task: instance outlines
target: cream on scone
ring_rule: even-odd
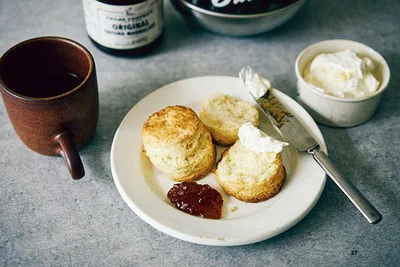
[[[246,123],[240,127],[239,134],[240,139],[236,141],[234,145],[224,152],[215,172],[218,182],[225,191],[229,194],[240,200],[247,202],[260,202],[273,197],[279,192],[283,185],[285,180],[286,174],[281,155],[282,148],[288,144],[274,139],[264,134],[250,123]]]
[[[170,106],[152,114],[143,125],[142,132],[142,138],[145,151],[150,160],[156,168],[174,180],[179,182],[195,180],[200,178],[209,173],[215,161],[215,150],[210,133],[200,120],[196,113],[192,109],[182,106]]]
[[[213,138],[217,144],[225,146],[234,144],[238,138],[238,131],[241,125],[246,122],[251,122],[254,126],[258,126],[259,120],[259,114],[257,108],[253,104],[239,100],[231,96],[222,94],[217,94],[212,97],[205,100],[201,106],[200,115],[201,120],[210,131]]]

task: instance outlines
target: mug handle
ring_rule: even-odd
[[[74,145],[68,132],[63,132],[55,136],[54,140],[61,146],[57,149],[57,153],[61,155],[62,156],[73,179],[77,180],[82,178],[85,174],[84,168],[80,157]]]

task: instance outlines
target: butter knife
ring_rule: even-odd
[[[369,222],[374,224],[382,221],[382,216],[374,207],[350,181],[344,177],[334,164],[323,151],[321,151],[318,143],[291,112],[273,95],[273,89],[268,81],[257,73],[250,67],[245,67],[239,73],[239,77],[250,94],[269,119],[289,142],[293,145],[300,151],[310,154],[319,165],[343,192]]]

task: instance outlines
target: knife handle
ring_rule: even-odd
[[[324,152],[317,149],[312,149],[307,152],[312,155],[314,159],[322,168],[326,173],[336,184],[344,193],[357,208],[368,221],[369,223],[376,224],[382,220],[382,216],[375,208],[362,194],[348,179],[344,178],[340,172],[337,168]]]

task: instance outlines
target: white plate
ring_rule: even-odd
[[[313,159],[307,154],[298,152],[293,146],[289,146],[283,150],[283,160],[287,173],[287,179],[280,193],[271,199],[260,203],[244,203],[226,194],[216,181],[214,174],[210,173],[198,182],[202,184],[208,184],[220,192],[224,200],[222,218],[218,220],[206,219],[187,214],[175,208],[169,201],[166,195],[175,182],[153,167],[143,150],[141,135],[142,124],[152,113],[171,105],[184,105],[190,107],[199,112],[202,101],[218,92],[231,95],[245,101],[253,102],[237,77],[207,76],[178,81],[160,88],[147,96],[138,103],[129,111],[116,132],[111,149],[111,166],[113,178],[117,188],[123,199],[136,214],[150,225],[171,236],[187,241],[200,244],[226,246],[247,244],[256,242],[270,238],[286,230],[301,220],[313,207],[319,198],[326,181],[325,174]],[[284,102],[313,135],[325,152],[326,148],[321,132],[311,117],[300,105],[280,91],[275,90],[275,96]],[[260,113],[260,128],[269,134],[282,139],[275,131],[266,118]],[[223,148],[218,148],[219,154]]]

